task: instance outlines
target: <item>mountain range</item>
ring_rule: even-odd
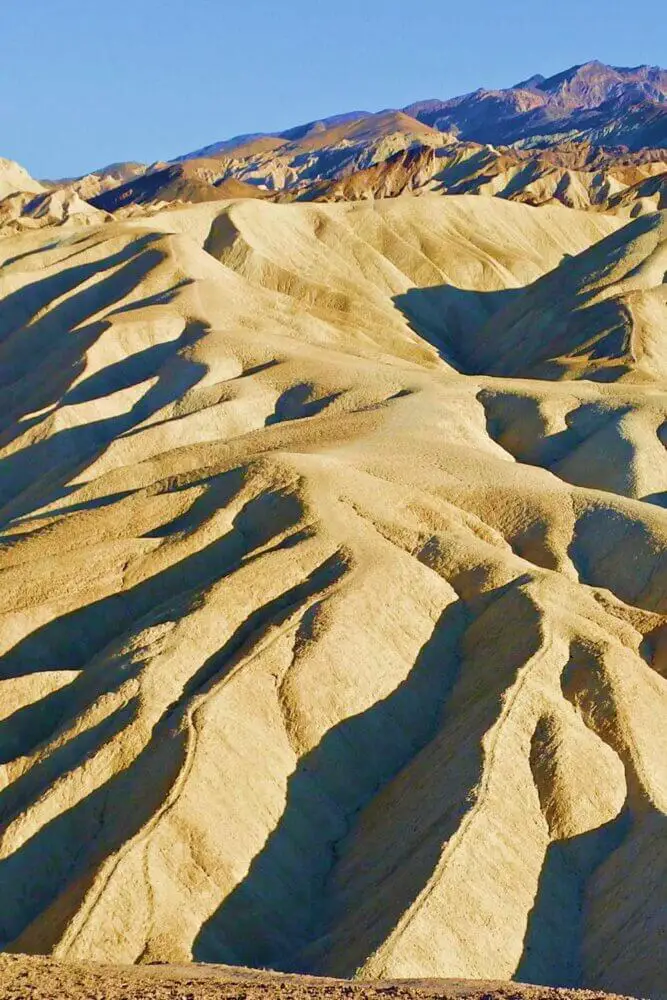
[[[548,78],[537,75],[503,90],[483,89],[447,100],[431,99],[414,102],[401,110],[414,120],[461,139],[476,142],[544,148],[563,141],[585,142],[592,145],[623,146],[633,150],[651,147],[661,147],[667,145],[667,70],[648,66],[625,68],[608,66],[597,61],[590,61]],[[280,133],[255,133],[215,143],[181,158],[186,159],[229,153],[261,139],[281,143],[311,138],[335,128],[375,117],[367,112],[353,112],[314,122]]]
[[[471,94],[445,101],[434,100],[417,102],[404,110],[423,122],[443,130],[452,130],[462,139],[506,145],[543,148],[564,141],[586,142],[592,145],[624,146],[631,150],[664,146],[667,142],[667,71],[657,67],[641,66],[630,68],[612,67],[594,60],[546,79],[538,75],[505,90],[493,91],[481,89]]]
[[[252,133],[217,142],[169,161],[146,165],[134,162],[113,164],[82,177],[45,182],[8,180],[0,188],[0,224],[11,231],[38,224],[42,218],[68,217],[72,207],[81,215],[81,199],[98,212],[125,215],[170,204],[249,197],[280,201],[316,201],[372,199],[437,192],[443,194],[475,193],[538,205],[558,203],[573,207],[632,215],[662,207],[667,201],[667,71],[654,67],[618,68],[591,61],[547,79],[537,75],[503,91],[480,90],[450,100],[421,100],[402,109],[373,113],[357,111],[307,123],[279,133]],[[27,193],[46,195],[32,205]],[[52,206],[50,192],[59,194]]]

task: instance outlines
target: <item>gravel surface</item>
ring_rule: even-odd
[[[616,1000],[615,995],[598,992],[523,985],[512,982],[464,980],[413,980],[362,982],[280,974],[225,966],[175,965],[109,966],[91,964],[64,964],[45,958],[4,955],[0,958],[0,1000],[169,1000],[290,1000],[362,1000],[417,1000],[422,997],[452,1000],[594,1000]]]

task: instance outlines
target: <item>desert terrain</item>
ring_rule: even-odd
[[[147,174],[115,166],[110,188],[101,174],[85,188],[41,184],[5,160],[0,247],[0,884],[0,996],[25,996],[117,996],[362,995],[566,998],[555,986],[666,999],[667,865],[667,214],[651,203],[569,207],[551,196],[536,206],[505,197],[401,187],[401,196],[249,197],[243,179],[207,198],[199,180],[166,166]],[[191,962],[333,977],[334,983],[201,968]],[[98,969],[81,963],[142,966],[140,971]],[[640,156],[632,184],[652,180]]]
[[[418,980],[375,982],[350,981],[271,973],[237,967],[191,964],[186,966],[150,965],[116,967],[93,964],[59,963],[49,960],[19,956],[0,956],[0,995],[6,1000],[53,1000],[55,995],[61,1000],[88,1000],[92,997],[107,1000],[255,1000],[395,1000],[487,1000],[492,997],[502,1000],[600,1000],[600,995],[590,991],[555,989],[500,982]],[[625,1000],[607,995],[609,1000]]]

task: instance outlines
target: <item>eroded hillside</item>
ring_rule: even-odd
[[[664,963],[667,781],[665,365],[665,220],[659,212],[633,219],[475,197],[413,199],[325,205],[219,201],[101,225],[70,223],[6,238],[0,244],[0,375],[3,405],[0,444],[0,715],[0,882],[6,899],[0,932],[4,949],[88,961],[213,961],[337,975],[506,978],[667,997]]]

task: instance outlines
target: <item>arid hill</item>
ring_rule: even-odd
[[[569,144],[546,151],[527,151],[478,145],[470,143],[456,143],[439,149],[417,145],[366,168],[337,179],[296,186],[283,192],[277,200],[328,201],[347,201],[388,198],[409,194],[476,194],[538,206],[561,204],[573,208],[615,213],[632,217],[661,208],[667,177],[667,150],[643,151],[639,154],[604,151],[580,144]]]
[[[0,885],[9,904],[0,911],[2,949],[86,962],[212,962],[370,979],[441,978],[509,980],[667,998],[665,963],[667,762],[667,547],[665,217],[657,212],[638,218],[428,191],[421,196],[328,204],[239,199],[206,202],[83,226],[73,217],[0,240],[0,823]]]
[[[0,158],[0,200],[19,193],[39,194],[45,190],[44,186],[32,178],[25,169],[15,162],[11,160]]]
[[[43,182],[48,189],[67,188],[75,192],[84,200],[90,200],[108,190],[119,186],[142,175],[148,171],[157,168],[157,164],[152,167],[133,161],[112,164],[78,178],[70,178]]]
[[[667,150],[659,149],[630,153],[625,150],[604,150],[582,143],[567,143],[549,150],[531,151],[461,142],[437,134],[438,138],[407,133],[395,134],[388,147],[384,138],[374,143],[366,132],[357,146],[350,147],[347,138],[339,143],[335,135],[318,134],[319,147],[314,150],[295,142],[279,148],[253,144],[229,157],[191,158],[178,163],[156,165],[115,187],[110,186],[88,198],[95,209],[125,216],[136,208],[158,210],[168,205],[248,197],[282,201],[345,201],[390,198],[408,194],[479,194],[538,206],[555,204],[634,217],[661,208],[661,193],[667,180]],[[0,203],[0,214],[15,218],[17,199],[29,200],[26,195],[13,194]],[[89,178],[52,191],[80,197],[89,189]]]
[[[193,203],[243,197],[262,197],[263,192],[259,188],[234,177],[228,177],[224,168],[214,160],[197,159],[163,166],[147,172],[115,188],[110,188],[91,199],[91,205],[103,211],[113,212],[133,206],[148,206],[161,207],[172,202]]]

